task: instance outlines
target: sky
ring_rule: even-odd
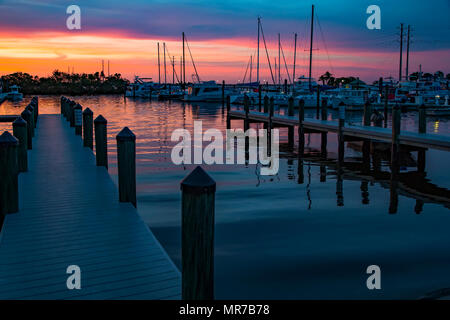
[[[185,32],[200,79],[233,82],[242,81],[251,55],[253,60],[252,80],[256,80],[257,17],[260,15],[272,69],[276,60],[278,65],[278,32],[280,36],[286,64],[281,56],[281,79],[292,77],[294,56],[294,33],[298,33],[296,76],[308,75],[310,38],[311,4],[315,4],[315,14],[312,74],[315,78],[329,70],[335,77],[355,76],[367,81],[390,76],[398,78],[399,69],[400,23],[405,24],[404,67],[406,63],[406,26],[411,24],[410,72],[418,71],[420,63],[425,72],[443,71],[450,74],[450,23],[448,18],[450,0],[399,0],[393,1],[337,0],[286,0],[282,1],[264,0],[188,0],[92,1],[0,0],[0,75],[21,71],[41,76],[50,75],[56,68],[62,71],[73,70],[78,73],[100,71],[104,59],[106,74],[108,59],[111,73],[119,73],[131,80],[135,75],[151,77],[158,82],[158,64],[157,43],[160,43],[162,66],[164,60],[162,43],[166,43],[166,80],[172,81],[172,68],[169,55],[175,58],[175,70],[179,74],[179,63],[182,49],[180,33]],[[77,4],[81,10],[81,30],[68,30],[66,26],[67,6]],[[381,10],[381,30],[369,30],[366,26],[367,15],[366,10],[369,5],[378,5]],[[261,41],[260,58],[260,80],[272,80],[265,51]],[[191,80],[194,72],[188,50],[186,53],[186,80]],[[164,67],[160,68],[164,82]]]

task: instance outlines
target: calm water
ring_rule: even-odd
[[[337,148],[335,135],[328,136],[328,159],[320,159],[320,135],[310,134],[307,138],[307,156],[300,167],[295,152],[287,147],[287,132],[281,129],[280,168],[278,175],[271,177],[259,176],[259,169],[254,165],[217,165],[204,167],[217,182],[215,256],[215,289],[217,298],[278,298],[417,298],[428,292],[450,286],[450,217],[448,193],[450,153],[431,150],[426,152],[426,177],[415,174],[417,152],[405,153],[402,157],[402,180],[396,214],[389,214],[390,200],[388,154],[377,150],[383,173],[363,170],[360,144],[350,142],[346,147],[346,168],[343,177],[343,193],[337,192],[338,185],[335,162]],[[175,143],[170,141],[172,130],[179,128],[193,129],[193,120],[203,120],[203,131],[209,128],[226,129],[226,118],[221,105],[211,104],[188,104],[126,99],[121,96],[72,97],[85,107],[91,108],[95,115],[102,114],[108,121],[109,154],[110,172],[117,181],[115,136],[126,125],[137,135],[137,160],[138,210],[176,264],[180,266],[181,241],[180,232],[181,205],[179,183],[194,167],[173,165],[170,159],[171,148]],[[381,266],[381,290],[369,291],[366,286],[366,267],[373,264]],[[59,97],[44,96],[40,98],[40,113],[59,113]],[[428,132],[450,136],[450,122],[445,120],[428,119]],[[21,103],[4,102],[0,107],[0,114],[18,114],[29,101],[28,97]],[[403,113],[402,130],[417,131],[417,114]],[[361,123],[361,113],[347,114],[349,122]],[[11,130],[10,124],[0,123],[0,130]],[[242,121],[233,121],[232,126],[242,127]],[[315,114],[315,110],[307,110],[306,116]]]

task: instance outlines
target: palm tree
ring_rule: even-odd
[[[323,85],[325,85],[325,81],[329,81],[329,80],[332,76],[332,75],[328,70],[326,73],[320,76],[319,81],[322,81],[323,83]]]

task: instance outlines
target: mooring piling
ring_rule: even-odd
[[[107,147],[107,121],[101,114],[94,120],[95,134],[95,141],[96,163],[97,166],[103,166],[108,168]]]
[[[26,109],[21,113],[21,117],[27,122],[27,146],[28,150],[31,150],[32,148],[32,116],[30,111]]]
[[[27,138],[28,134],[27,129],[27,122],[23,118],[19,116],[12,124],[13,128],[13,134],[18,140],[18,148],[17,152],[18,164],[18,168],[19,172],[26,172],[28,169]]]
[[[88,148],[93,149],[93,112],[89,109],[91,108],[86,108],[83,112],[83,145],[86,147],[90,147]]]
[[[182,300],[210,300],[214,299],[214,232],[215,210],[215,201],[216,183],[199,165],[181,182],[182,202]]]
[[[76,105],[74,108],[74,118],[75,134],[81,136],[82,134],[82,107],[80,104],[76,104]]]
[[[116,137],[117,145],[118,172],[119,190],[119,202],[131,202],[135,208],[136,206],[136,137],[128,127],[124,127]]]
[[[0,214],[3,215],[18,212],[19,208],[18,185],[18,176],[19,172],[17,154],[18,150],[19,140],[7,131],[5,131],[0,137]]]

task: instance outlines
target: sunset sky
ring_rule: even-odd
[[[20,71],[43,76],[48,75],[55,69],[65,71],[73,67],[76,72],[93,72],[101,70],[101,60],[110,61],[111,73],[120,73],[131,80],[136,75],[158,79],[157,62],[157,42],[166,42],[170,55],[175,56],[178,73],[181,50],[181,33],[185,31],[201,80],[225,80],[231,82],[242,80],[249,57],[256,54],[257,16],[261,16],[272,65],[278,54],[276,34],[280,33],[289,71],[292,76],[294,32],[298,33],[297,75],[307,74],[310,25],[311,3],[316,5],[316,19],[313,70],[315,78],[327,70],[336,76],[357,76],[367,81],[389,76],[398,77],[400,22],[412,25],[410,72],[417,71],[421,63],[424,71],[432,72],[439,70],[450,74],[450,45],[449,0],[352,1],[318,0],[314,1],[296,0],[275,1],[259,0],[207,1],[203,0],[91,1],[64,1],[0,0],[0,75]],[[66,25],[66,7],[75,3],[81,7],[81,30],[67,30]],[[366,7],[375,3],[381,7],[381,30],[368,30],[366,26]],[[260,54],[261,68],[261,80],[270,80],[266,56],[263,48]],[[190,80],[193,70],[188,53],[186,78]],[[168,80],[172,78],[172,70],[167,57]],[[287,78],[283,62],[282,77]]]

